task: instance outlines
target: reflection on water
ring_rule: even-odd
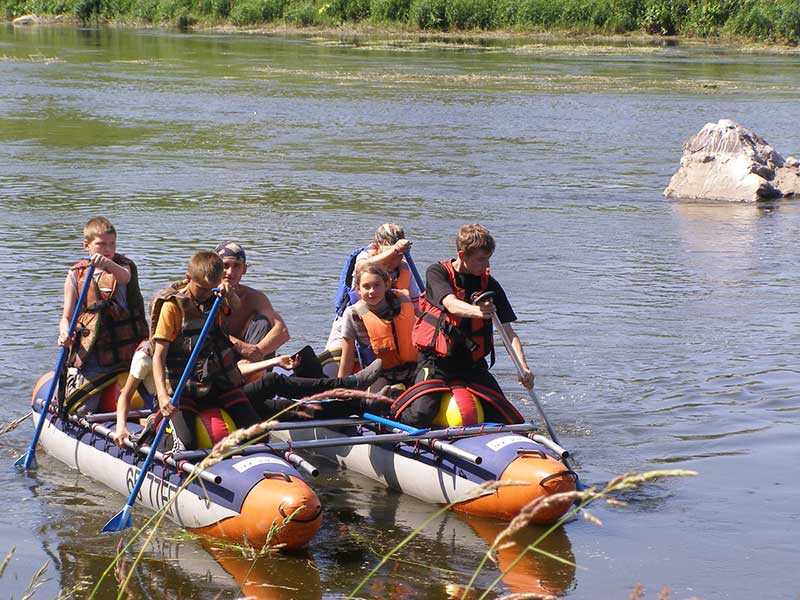
[[[625,48],[597,45],[489,43],[485,46],[363,42],[247,35],[187,35],[155,31],[0,27],[0,233],[4,286],[0,301],[1,423],[24,414],[36,376],[53,368],[64,273],[83,254],[79,231],[88,218],[102,213],[117,225],[119,250],[137,261],[145,297],[182,275],[190,254],[233,238],[246,245],[250,264],[246,283],[267,292],[294,336],[286,351],[323,343],[329,330],[331,300],[343,259],[385,220],[404,224],[420,268],[453,253],[453,234],[462,222],[482,221],[499,242],[491,265],[520,317],[515,326],[537,375],[538,394],[562,441],[573,451],[583,482],[602,482],[616,474],[675,464],[701,472],[699,479],[655,484],[630,499],[628,509],[597,508],[603,528],[576,521],[552,538],[552,551],[583,567],[577,571],[532,555],[497,593],[539,587],[567,597],[627,598],[637,580],[650,590],[669,585],[676,597],[729,598],[792,595],[797,491],[790,469],[800,458],[796,437],[800,395],[797,238],[800,231],[800,203],[788,200],[762,205],[664,201],[661,193],[679,162],[681,144],[706,122],[733,117],[789,155],[800,153],[796,114],[800,77],[795,56],[739,53],[699,46]],[[327,508],[323,529],[307,555],[263,561],[244,579],[245,560],[180,541],[180,561],[146,553],[131,589],[137,597],[237,597],[240,584],[250,594],[292,598],[294,580],[302,580],[310,597],[337,598],[349,593],[378,559],[430,515],[432,509],[359,479],[329,472],[315,485]],[[94,582],[115,553],[117,540],[96,533],[124,500],[42,455],[39,474],[24,478],[0,469],[0,538],[18,549],[2,581],[17,598],[39,565],[51,559],[57,574],[39,592],[45,597]],[[488,525],[449,515],[439,519],[370,582],[370,596],[447,598],[447,584],[464,585],[489,544]],[[493,372],[527,417],[536,420],[536,409],[516,385],[513,367],[501,350]],[[0,458],[10,465],[31,438],[28,424],[0,438]],[[494,567],[479,577],[478,588],[486,589],[499,571]],[[168,527],[156,537],[160,546],[181,533]],[[113,597],[118,583],[108,577],[102,593]]]

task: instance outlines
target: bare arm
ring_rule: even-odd
[[[409,240],[405,239],[400,239],[392,246],[390,246],[378,253],[363,260],[363,262],[378,264],[392,268],[396,268],[398,260],[406,251],[410,249],[411,244]]]
[[[352,338],[343,337],[342,340],[341,355],[338,372],[337,376],[341,378],[351,375],[353,371],[353,366],[355,355],[355,340]]]
[[[519,337],[513,329],[510,323],[505,323],[501,325],[511,341],[511,345],[520,365],[522,366],[522,375],[518,378],[521,384],[528,389],[532,389],[534,385],[534,376],[527,363]]]
[[[114,443],[120,447],[123,445],[124,441],[130,434],[127,428],[127,417],[129,410],[131,399],[141,380],[129,374],[125,384],[120,393],[117,401],[116,416],[116,426],[113,438]]]
[[[131,280],[131,274],[128,268],[118,264],[100,254],[93,254],[90,259],[96,268],[100,269],[113,275],[116,280],[119,284],[126,285]]]
[[[276,357],[257,362],[253,362],[242,360],[237,363],[238,368],[243,376],[247,376],[270,367],[279,366],[288,370],[293,368],[293,362],[291,357],[287,355],[276,356]]]
[[[168,417],[172,415],[174,411],[174,407],[171,403],[172,398],[168,391],[167,385],[166,364],[166,358],[170,343],[164,340],[154,340],[153,365],[152,363],[153,370],[154,382],[160,411],[164,417]]]
[[[451,315],[464,318],[491,319],[495,311],[495,306],[491,301],[483,302],[479,305],[474,305],[458,299],[454,294],[449,294],[442,300],[442,304],[447,311]]]
[[[256,344],[250,344],[234,336],[229,336],[238,354],[250,361],[257,361],[262,360],[264,356],[275,351],[290,339],[288,329],[282,317],[274,309],[268,298],[262,293],[258,293],[253,313],[265,316],[272,324],[271,330]]]
[[[76,307],[78,295],[74,283],[73,279],[68,273],[64,286],[64,304],[59,327],[58,345],[68,347],[72,345],[72,338],[68,336],[70,322]]]

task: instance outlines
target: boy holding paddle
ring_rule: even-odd
[[[194,417],[202,408],[219,407],[226,410],[238,428],[247,427],[261,421],[242,389],[242,376],[237,366],[237,356],[232,343],[221,327],[220,318],[215,318],[206,335],[198,359],[189,375],[180,397],[178,408],[172,405],[172,395],[178,384],[205,323],[215,297],[214,289],[233,305],[238,299],[223,281],[224,268],[222,260],[215,252],[203,251],[195,254],[189,262],[185,279],[157,293],[151,307],[151,339],[153,346],[152,367],[159,408],[162,416],[171,418],[175,435],[186,449],[193,449],[195,445]],[[228,306],[227,310],[235,310],[238,306]]]
[[[482,420],[508,423],[525,422],[523,417],[505,397],[499,385],[490,372],[486,357],[494,358],[492,319],[496,315],[511,340],[512,348],[522,367],[520,381],[527,389],[533,388],[534,376],[527,364],[520,341],[510,324],[517,318],[501,285],[489,273],[489,265],[496,243],[487,229],[479,224],[467,224],[459,229],[456,239],[457,258],[441,261],[430,266],[426,273],[426,290],[420,302],[421,315],[415,324],[413,338],[419,352],[416,384],[394,402],[392,410],[396,420],[419,427],[430,426],[439,411],[442,393],[452,390],[453,396],[461,389],[467,389],[467,402],[463,403],[459,392],[458,400],[464,426]],[[480,398],[484,419],[478,419],[472,396]],[[483,295],[477,304],[472,301]]]
[[[96,390],[121,371],[127,370],[137,346],[148,334],[143,298],[140,291],[136,266],[133,261],[116,252],[116,230],[108,218],[94,217],[85,224],[83,234],[83,247],[89,256],[71,267],[64,284],[64,303],[57,344],[69,349],[66,381],[64,386],[66,397],[62,405],[67,411],[77,410],[82,413],[94,411],[99,403],[99,395]],[[79,294],[87,277],[91,277],[85,299],[85,307],[77,307],[80,311],[74,333],[69,334],[70,321],[76,308]]]

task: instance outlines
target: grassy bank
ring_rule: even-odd
[[[728,36],[759,42],[796,45],[800,44],[800,0],[0,0],[2,11],[9,18],[28,13],[43,15],[69,15],[83,21],[95,20],[130,21],[157,24],[227,23],[237,26],[249,26],[267,23],[285,23],[291,26],[310,27],[335,27],[343,24],[363,22],[392,27],[430,31],[500,30],[533,32],[552,31],[610,34],[640,33],[701,38]]]

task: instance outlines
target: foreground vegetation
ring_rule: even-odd
[[[796,0],[0,0],[0,8],[8,18],[30,13],[42,15],[69,15],[83,21],[104,20],[153,24],[232,24],[238,26],[250,26],[269,23],[303,27],[334,27],[349,23],[363,23],[426,31],[454,31],[499,30],[527,32],[556,31],[607,34],[643,33],[668,36],[677,35],[704,38],[728,36],[761,42],[796,45],[800,44],[800,1]]]

